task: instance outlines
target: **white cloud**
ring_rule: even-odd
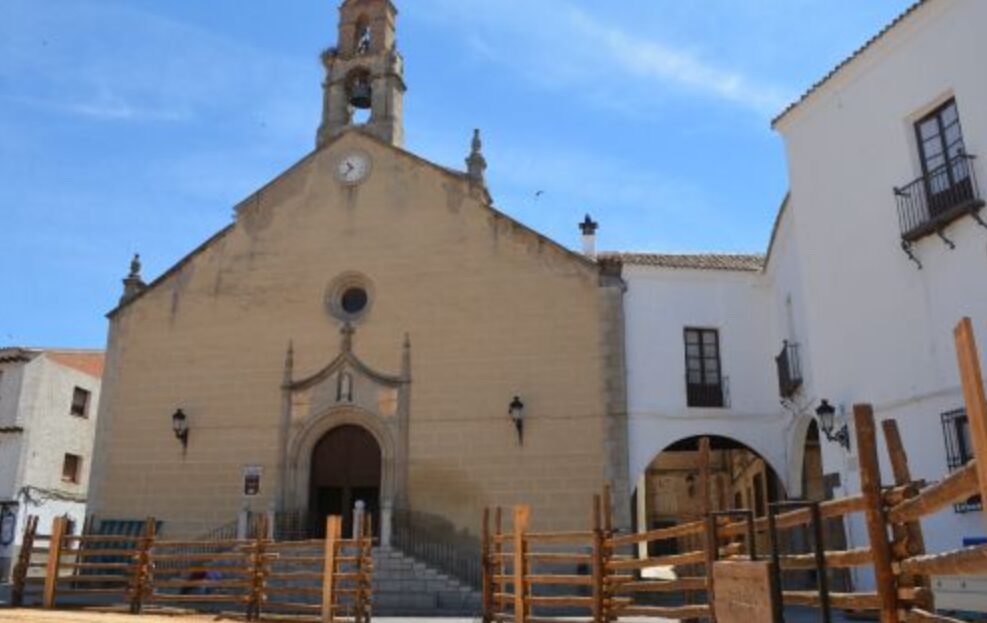
[[[453,32],[463,32],[467,49],[480,60],[513,66],[534,84],[553,89],[568,89],[597,105],[633,114],[641,108],[621,106],[619,102],[608,102],[607,94],[619,93],[655,96],[672,91],[683,91],[740,106],[763,116],[776,112],[790,99],[786,90],[703,58],[698,51],[682,49],[657,39],[641,36],[611,24],[565,0],[540,0],[536,3],[525,0],[423,0],[411,8],[414,18],[441,22]]]

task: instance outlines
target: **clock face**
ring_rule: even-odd
[[[336,173],[339,180],[347,184],[355,184],[364,180],[370,172],[370,161],[369,156],[361,152],[351,152],[343,155],[339,160]]]

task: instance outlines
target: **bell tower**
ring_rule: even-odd
[[[320,147],[349,127],[361,127],[383,140],[399,147],[403,145],[403,95],[406,89],[403,77],[403,59],[396,49],[396,27],[397,9],[390,0],[346,0],[340,8],[340,20],[337,46],[323,53],[322,60],[325,71],[322,123],[317,134],[317,147]]]

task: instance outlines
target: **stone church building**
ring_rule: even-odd
[[[387,0],[348,0],[341,6],[338,47],[325,52],[324,112],[314,151],[234,208],[236,219],[154,281],[145,285],[135,262],[118,308],[112,310],[89,511],[101,519],[157,517],[168,536],[199,536],[235,519],[242,509],[317,519],[364,502],[376,515],[382,537],[389,535],[396,517],[414,514],[441,519],[475,534],[484,506],[531,503],[541,529],[583,528],[593,494],[612,483],[617,520],[629,523],[621,279],[608,264],[566,249],[495,209],[484,182],[485,163],[478,133],[463,171],[450,170],[402,149],[403,60],[396,47],[396,8]]]

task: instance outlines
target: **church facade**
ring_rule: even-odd
[[[167,535],[196,537],[231,521],[244,509],[300,516],[314,525],[328,513],[345,513],[361,500],[374,514],[385,541],[396,518],[418,513],[475,532],[484,506],[530,502],[545,530],[582,527],[591,498],[607,483],[615,484],[614,511],[626,523],[628,514],[622,307],[623,283],[609,265],[567,250],[494,209],[484,183],[482,146],[477,133],[464,173],[443,168],[402,149],[403,60],[395,47],[396,8],[387,0],[350,0],[341,6],[339,46],[322,56],[326,69],[324,114],[314,151],[236,207],[234,221],[149,285],[134,265],[119,306],[112,311],[89,511],[101,519],[157,517]]]

